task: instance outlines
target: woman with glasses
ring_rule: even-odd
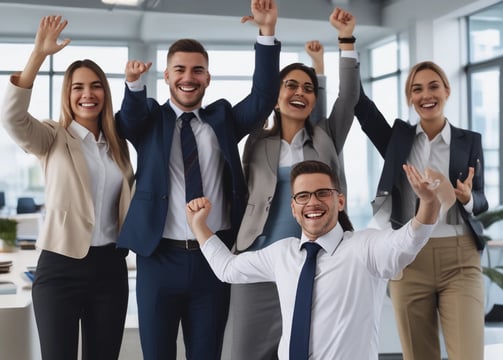
[[[340,90],[338,98],[328,119],[322,115],[326,109],[324,84],[320,85],[314,69],[301,63],[292,63],[280,71],[281,84],[277,104],[274,111],[274,123],[272,127],[260,129],[251,134],[247,140],[243,155],[243,167],[248,184],[249,198],[234,250],[239,253],[261,249],[283,238],[301,235],[301,229],[291,213],[290,170],[293,165],[304,160],[321,160],[335,170],[340,179],[344,179],[341,152],[354,116],[354,107],[358,100],[359,86],[359,69],[355,51],[353,34],[355,19],[349,12],[336,8],[330,16],[330,22],[338,31],[340,47],[343,51],[340,61]],[[232,332],[231,358],[246,360],[276,359],[281,332],[281,316],[276,285],[271,282],[250,284],[232,284],[231,289],[231,308],[230,313]],[[323,72],[323,47],[315,40],[306,44],[306,50],[313,60],[316,71]],[[320,197],[332,195],[332,190],[316,192]],[[341,190],[345,192],[345,180]]]

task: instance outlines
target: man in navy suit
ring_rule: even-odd
[[[170,99],[163,105],[146,96],[146,90],[141,81],[141,75],[150,69],[151,64],[134,60],[127,63],[125,96],[120,111],[116,116],[118,132],[133,144],[138,156],[135,193],[118,241],[118,246],[131,249],[137,254],[137,296],[140,337],[144,359],[175,359],[178,328],[181,321],[188,359],[220,359],[229,301],[229,285],[220,282],[209,268],[187,223],[185,213],[186,195],[181,135],[181,114],[192,111],[194,117],[189,123],[195,136],[204,196],[209,197],[217,210],[209,221],[213,230],[223,238],[227,246],[232,247],[244,210],[246,191],[237,143],[253,129],[262,125],[274,107],[279,89],[279,62],[280,44],[273,38],[277,19],[277,8],[274,0],[251,0],[252,16],[244,17],[241,22],[251,20],[259,26],[260,32],[255,47],[256,59],[251,94],[234,106],[222,99],[202,108],[202,100],[210,79],[208,68],[208,54],[200,43],[191,39],[178,40],[169,48],[164,78],[170,89]]]

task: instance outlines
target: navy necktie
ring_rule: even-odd
[[[312,296],[316,264],[316,260],[317,254],[321,247],[317,243],[309,241],[301,246],[306,249],[307,254],[305,262],[301,271],[298,283],[293,316],[290,343],[290,355],[289,360],[307,360],[309,353],[309,343],[311,323],[311,316]]]
[[[184,169],[186,200],[188,202],[195,198],[203,196],[203,192],[202,181],[198,156],[197,144],[191,127],[190,122],[196,116],[191,112],[185,112],[180,117],[182,121],[181,134],[181,141]]]

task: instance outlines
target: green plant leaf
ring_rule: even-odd
[[[503,220],[503,208],[496,208],[498,209],[489,210],[480,214],[475,218],[480,221],[485,229],[486,229],[496,222]]]
[[[503,269],[503,266],[498,266],[496,267],[489,268],[487,267],[483,267],[483,274],[488,277],[490,281],[496,283],[502,290],[503,288],[503,273],[499,272],[497,268]]]

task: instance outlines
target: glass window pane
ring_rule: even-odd
[[[494,6],[472,15],[468,16],[469,30],[469,35],[470,61],[475,62],[497,57],[503,55],[503,29],[502,25],[503,21],[503,2],[502,2]]]
[[[375,102],[378,108],[390,124],[391,126],[398,115],[398,83],[397,85],[398,78],[395,76],[372,82],[371,85],[372,100]]]
[[[371,50],[370,54],[371,68],[371,77],[379,77],[379,76],[395,72],[398,70],[398,46],[396,41],[392,41],[381,46],[375,48]]]
[[[26,63],[33,49],[33,44],[22,44],[0,43],[0,54],[4,54],[0,58],[0,69],[3,71],[21,71]],[[49,61],[47,58],[42,65],[41,71],[47,71],[49,68]]]
[[[499,84],[500,72],[499,68],[494,67],[475,72],[471,76],[471,111],[472,129],[482,134],[482,144],[484,151],[484,170],[486,190],[486,196],[489,202],[490,208],[500,204],[499,183],[500,183],[499,174],[500,158],[499,160],[500,136],[500,126],[499,122],[500,114],[500,89]],[[489,197],[487,191],[494,195]]]
[[[128,57],[128,48],[124,46],[67,46],[65,49],[55,54],[53,62],[54,70],[62,72],[73,62],[77,60],[90,59],[97,63],[102,68],[105,73],[123,73]]]

